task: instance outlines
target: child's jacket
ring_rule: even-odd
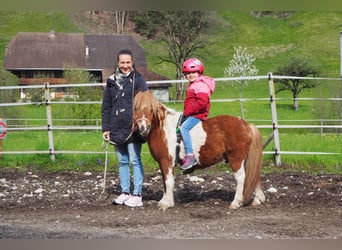
[[[186,117],[191,116],[195,117],[201,120],[206,120],[208,116],[210,108],[210,97],[213,92],[215,88],[215,83],[213,79],[207,76],[200,76],[195,82],[190,83],[186,91],[186,97],[184,101],[184,109],[183,113]]]

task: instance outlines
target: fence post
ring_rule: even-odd
[[[323,132],[323,127],[324,123],[323,125],[323,119],[320,119],[320,126],[321,124],[320,131],[320,135],[323,136],[324,130]]]
[[[52,124],[52,116],[51,109],[50,96],[50,92],[49,83],[44,83],[45,97],[46,104],[47,120],[47,125],[48,133],[49,145],[50,159],[55,162],[54,145],[53,133]]]
[[[268,73],[268,79],[270,94],[270,100],[272,116],[272,123],[274,139],[275,152],[275,156],[276,166],[280,166],[281,165],[280,148],[280,144],[278,126],[277,114],[275,96],[274,83],[272,77],[272,73]]]
[[[0,129],[0,136],[4,134],[5,136],[6,131],[5,130],[5,126],[1,126]],[[0,138],[0,160],[2,160],[2,138]],[[0,122],[2,122],[2,118],[0,118]]]

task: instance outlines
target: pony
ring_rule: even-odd
[[[190,132],[192,138],[193,150],[197,160],[197,165],[186,171],[189,173],[197,169],[203,169],[223,161],[230,164],[236,183],[234,198],[229,207],[233,210],[246,205],[261,205],[265,200],[265,196],[262,190],[260,180],[261,176],[262,156],[263,147],[261,134],[255,126],[236,116],[224,115],[219,115],[200,122],[196,125]],[[133,102],[133,115],[134,123],[140,135],[146,139],[151,154],[158,164],[161,171],[164,189],[163,195],[162,199],[158,202],[160,209],[164,210],[175,206],[174,199],[175,171],[177,164],[181,164],[184,158],[184,148],[183,143],[177,143],[177,134],[176,129],[179,118],[182,113],[174,110],[156,100],[151,91],[145,91],[136,93]]]

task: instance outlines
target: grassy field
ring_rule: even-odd
[[[103,169],[105,151],[102,147],[102,138],[101,131],[66,131],[54,130],[54,143],[56,151],[93,151],[99,153],[77,154],[56,154],[56,162],[51,162],[48,154],[18,155],[3,155],[2,166],[11,167],[15,166],[24,167],[32,166],[53,171],[69,169],[77,171],[83,171],[92,169],[99,170]],[[319,129],[305,129],[280,129],[280,142],[282,151],[317,152],[341,152],[341,135],[334,133],[326,133],[321,134]],[[264,154],[264,171],[301,171],[323,172],[342,173],[342,155],[321,155],[315,154],[307,155],[291,154],[281,155],[283,166],[279,168],[274,166],[272,154]],[[49,147],[48,140],[48,135],[46,131],[16,132],[9,132],[7,139],[3,141],[3,151],[47,151]],[[310,111],[314,105],[314,101],[300,101],[299,110],[295,112],[292,108],[292,99],[281,101],[277,106],[278,110],[279,125],[292,124],[312,124],[313,115]],[[249,101],[244,103],[246,114],[246,120],[257,125],[270,125],[272,120],[269,101]],[[25,110],[24,114],[25,126],[46,126],[46,111],[44,106],[30,105],[21,107]],[[214,94],[210,116],[229,114],[240,116],[239,101],[223,102],[214,102],[217,98]],[[158,168],[156,162],[151,158],[147,145],[144,144],[142,157],[147,172],[155,172]],[[52,106],[53,119],[68,119],[68,108],[62,104],[56,104]],[[167,106],[176,110],[182,110],[182,103],[167,103]],[[261,132],[265,141],[273,130],[261,128]],[[111,166],[116,164],[116,158],[111,149],[110,160]],[[273,151],[273,141],[265,149],[265,151]],[[256,93],[252,92],[249,97],[247,88],[246,92],[247,98],[251,98]],[[99,123],[101,106],[97,104]],[[55,120],[53,125],[63,125]],[[261,81],[255,85],[265,85]],[[225,170],[229,169],[221,167]]]
[[[258,18],[246,12],[226,12],[218,12],[222,23],[219,28],[211,31],[210,35],[214,43],[206,48],[210,54],[200,51],[198,55],[205,63],[205,73],[213,77],[223,77],[223,72],[233,55],[234,47],[239,46],[247,47],[249,53],[256,57],[256,65],[259,70],[259,75],[265,75],[269,72],[274,72],[285,59],[293,55],[305,55],[320,66],[322,77],[339,77],[339,34],[342,24],[342,12],[296,12],[286,19],[267,17]],[[56,155],[56,161],[52,163],[46,154],[20,155],[2,155],[1,166],[24,168],[28,166],[51,170],[51,171],[68,169],[77,170],[103,169],[104,150],[101,146],[102,142],[101,132],[97,131],[86,132],[82,131],[72,132],[54,131],[55,150],[99,151],[99,154],[64,154]],[[0,63],[2,68],[5,48],[12,37],[18,32],[48,32],[52,27],[58,32],[86,32],[73,23],[69,13],[57,12],[0,12],[0,28],[2,32],[0,40]],[[341,145],[342,139],[340,134],[326,133],[322,135],[318,129],[282,129],[280,133],[281,151],[342,152]],[[264,155],[264,171],[305,171],[342,173],[342,155],[319,155],[281,155],[283,165],[280,169],[274,167],[271,155]],[[280,92],[276,98],[285,98],[277,102],[278,120],[281,125],[292,124],[294,119],[296,124],[312,124],[312,120],[317,119],[317,108],[322,114],[326,114],[322,102],[309,100],[299,100],[299,111],[292,110],[292,97],[290,92]],[[48,150],[47,132],[10,132],[3,142],[3,151]],[[217,82],[217,87],[212,97],[213,101],[210,116],[224,114],[241,115],[239,101],[215,102],[215,99],[238,99],[238,91],[228,82]],[[159,56],[167,53],[166,46],[157,41],[138,38],[145,52],[149,69],[173,79],[175,75],[174,65],[159,62]],[[244,101],[245,119],[258,125],[271,124],[271,113],[269,101]],[[20,107],[24,125],[46,126],[46,121],[29,119],[46,119],[46,108],[32,105]],[[317,97],[337,97],[341,87],[341,82],[322,81],[318,88],[300,94],[300,98]],[[267,80],[252,82],[243,91],[243,98],[269,98],[269,92]],[[143,149],[143,160],[147,172],[153,172],[159,168],[149,154],[146,143]],[[62,105],[54,105],[52,109],[54,118],[68,119],[68,114]],[[177,110],[182,110],[182,103],[167,103],[168,106]],[[264,139],[270,135],[271,129],[261,129]],[[111,165],[116,164],[116,157],[112,152],[110,156]],[[264,151],[273,151],[272,142]],[[101,118],[99,106],[97,117]],[[324,117],[324,119],[332,119],[335,117]],[[173,88],[169,93],[173,96]]]
[[[277,68],[285,59],[294,55],[302,55],[308,57],[311,61],[320,65],[322,72],[322,76],[329,77],[340,77],[339,58],[339,35],[342,27],[342,12],[294,12],[288,18],[284,19],[269,17],[264,17],[260,18],[253,16],[246,12],[228,11],[223,11],[219,13],[222,23],[218,29],[213,30],[210,35],[211,39],[214,43],[206,48],[209,53],[199,52],[198,55],[205,63],[206,73],[214,77],[222,77],[224,69],[228,64],[234,53],[234,47],[242,46],[248,48],[247,52],[256,57],[256,65],[259,70],[259,75],[265,75],[269,72],[274,72]],[[159,55],[166,55],[166,50],[159,42],[141,39],[140,42],[146,51],[149,68],[161,74],[174,78],[175,74],[174,66],[166,63],[159,64]]]
[[[82,171],[91,170],[102,170],[104,163],[104,154],[105,150],[102,146],[102,139],[101,132],[76,132],[54,131],[54,143],[56,151],[87,151],[94,153],[80,154],[56,154],[56,161],[52,162],[48,154],[18,154],[20,155],[2,154],[1,167],[17,167],[21,168],[32,167],[51,171],[64,170]],[[281,155],[282,167],[275,167],[273,162],[272,155],[264,155],[264,163],[265,169],[279,170],[302,170],[316,172],[342,173],[342,169],[341,165],[342,159],[342,155]],[[286,151],[327,152],[337,152],[341,141],[341,136],[330,134],[306,134],[280,134],[281,150]],[[49,145],[47,132],[18,132],[9,134],[6,140],[3,140],[3,151],[43,151],[48,152]],[[142,156],[146,171],[151,173],[156,171],[158,167],[155,161],[151,157],[147,145],[144,143]],[[116,157],[110,149],[111,154],[109,158],[110,166],[117,165]],[[272,151],[272,147],[270,144],[264,151]],[[262,130],[265,140],[267,134]]]

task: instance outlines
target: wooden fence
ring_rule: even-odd
[[[269,98],[258,98],[258,100],[268,101],[270,105],[272,114],[272,119],[269,124],[257,125],[260,128],[267,128],[272,129],[272,132],[264,144],[264,148],[273,141],[274,145],[274,151],[264,151],[264,154],[270,154],[274,155],[275,161],[278,167],[281,163],[281,155],[288,154],[341,154],[341,151],[333,152],[307,152],[285,151],[281,151],[281,144],[279,138],[279,129],[317,128],[321,129],[328,128],[340,129],[342,132],[342,112],[341,114],[340,125],[326,125],[321,121],[321,125],[278,125],[276,98],[273,79],[296,78],[318,80],[327,80],[340,81],[340,78],[312,78],[283,76],[274,76],[270,73],[266,76],[235,77],[225,78],[214,78],[215,82],[226,81],[253,80],[267,80],[269,89]],[[55,102],[51,101],[50,90],[52,88],[62,87],[66,88],[71,87],[87,87],[100,86],[104,87],[104,83],[90,83],[49,85],[49,83],[45,83],[42,85],[20,86],[12,86],[0,87],[0,91],[4,90],[15,89],[22,90],[22,88],[39,88],[44,89],[45,102],[47,118],[47,122],[46,126],[26,127],[7,126],[7,133],[13,131],[46,130],[48,134],[49,146],[49,150],[37,151],[12,151],[2,152],[2,154],[49,154],[52,161],[55,161],[55,154],[78,154],[101,153],[104,152],[92,151],[66,151],[60,150],[56,151],[54,145],[53,131],[60,130],[101,130],[99,119],[95,125],[65,126],[53,126],[51,107]],[[59,100],[58,103],[71,104],[101,104],[101,101],[88,101],[84,102],[78,101],[63,101]],[[165,83],[167,82],[173,84],[179,82],[186,82],[182,80],[169,80],[167,81],[148,81],[147,84]],[[0,107],[5,106],[30,105],[33,103],[0,103]],[[213,99],[212,102],[222,102],[231,101],[231,99]],[[328,98],[332,100],[342,102],[342,97],[336,98]],[[321,98],[309,98],[313,100]],[[7,118],[8,122],[11,119]]]

